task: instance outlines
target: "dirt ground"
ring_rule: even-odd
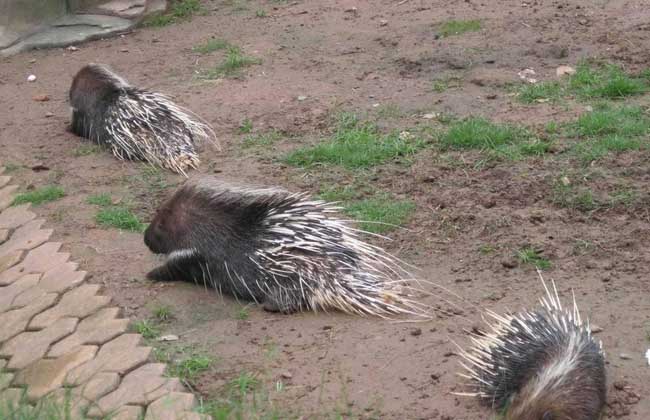
[[[375,188],[415,202],[418,210],[403,228],[391,232],[392,242],[374,241],[420,269],[417,276],[455,291],[462,300],[431,286],[426,302],[442,310],[434,320],[422,323],[391,323],[336,314],[272,315],[252,305],[243,317],[240,303],[189,284],[152,284],[143,277],[158,262],[145,247],[140,234],[98,227],[93,218],[97,208],[86,203],[87,195],[102,192],[135,203],[139,214],[147,221],[162,196],[183,180],[179,175],[148,173],[141,163],[119,162],[107,153],[78,153],[82,140],[66,131],[69,120],[67,93],[73,74],[86,62],[108,63],[132,83],[169,94],[213,124],[224,150],[205,149],[200,173],[212,173],[221,178],[318,192],[322,183],[349,185],[357,175],[339,169],[301,169],[283,165],[278,159],[285,151],[321,138],[331,128],[331,117],[342,109],[366,115],[385,128],[405,128],[429,124],[422,114],[477,115],[533,127],[569,120],[585,111],[586,103],[523,105],[512,96],[509,86],[521,83],[516,73],[531,67],[543,81],[554,78],[556,68],[589,57],[609,59],[632,71],[650,68],[650,9],[644,0],[524,1],[488,0],[444,1],[434,0],[348,1],[212,1],[204,3],[208,14],[162,28],[144,28],[119,37],[79,45],[77,51],[62,49],[29,52],[0,60],[0,161],[11,164],[18,183],[27,188],[57,183],[66,189],[65,198],[35,208],[78,261],[133,320],[149,318],[157,305],[170,305],[174,319],[161,325],[163,333],[180,335],[179,346],[191,346],[214,357],[217,361],[189,384],[209,401],[242,372],[252,372],[263,382],[264,403],[302,418],[358,417],[462,420],[492,418],[493,412],[471,399],[451,394],[462,390],[456,345],[468,345],[464,331],[480,324],[481,308],[502,312],[535,306],[543,290],[533,268],[512,262],[516,251],[526,245],[536,246],[554,265],[544,276],[554,279],[567,302],[573,288],[584,316],[603,330],[596,334],[607,354],[609,402],[607,418],[650,419],[650,368],[643,355],[650,346],[649,199],[634,207],[603,209],[588,213],[559,207],[550,200],[552,179],[566,169],[562,160],[542,158],[484,166],[473,165],[477,157],[470,152],[447,160],[432,148],[424,148],[409,165],[388,163],[362,174]],[[650,197],[650,155],[646,151],[616,156],[599,163],[599,192],[622,182],[635,186],[643,197]],[[223,51],[202,55],[191,50],[212,37],[227,40],[261,61],[238,77],[203,82],[195,75],[223,60]],[[266,148],[245,148],[238,127],[249,118],[254,132],[281,131],[282,140]],[[437,27],[449,19],[481,19],[482,30],[454,37],[438,38]],[[441,92],[431,87],[434,80],[454,76],[454,85]],[[34,101],[37,95],[47,95],[50,101]],[[27,83],[29,73],[38,76],[35,83]],[[31,170],[39,164],[48,170]]]

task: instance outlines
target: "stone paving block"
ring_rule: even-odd
[[[0,257],[0,276],[2,276],[3,272],[14,266],[20,262],[23,256],[24,251],[15,251]],[[0,286],[6,285],[0,281]]]
[[[0,213],[0,228],[13,229],[17,228],[31,221],[36,218],[36,214],[29,210],[31,204],[24,204],[12,207],[5,210]]]
[[[61,387],[65,377],[70,370],[92,359],[97,352],[97,346],[82,346],[67,354],[55,359],[41,359],[30,365],[16,374],[15,385],[27,385],[27,396],[32,402]]]
[[[81,395],[88,401],[96,402],[100,398],[118,388],[120,381],[120,375],[114,372],[100,372],[91,378],[86,384],[81,387],[82,391]]]
[[[163,395],[168,393],[178,386],[172,379],[162,376],[167,365],[159,363],[149,363],[127,374],[123,379],[119,387],[114,391],[103,397],[89,410],[88,415],[93,416],[107,414],[126,404],[146,405]],[[164,392],[155,393],[160,389]],[[155,394],[155,398],[150,397]]]
[[[57,251],[60,247],[62,243],[48,242],[28,252],[25,256],[24,260],[19,264],[12,267],[4,272],[0,273],[0,286],[10,284],[24,274],[35,273],[45,273],[61,266],[69,259],[69,254],[65,253],[58,253]]]
[[[141,420],[144,411],[143,407],[128,405],[130,406],[125,406],[114,412],[110,417],[111,420]]]
[[[30,250],[42,244],[48,240],[52,233],[52,229],[40,229],[44,222],[42,219],[35,219],[15,230],[10,239],[6,242],[0,245],[0,256],[5,255],[17,250]]]
[[[66,378],[65,384],[70,385],[78,385],[85,382],[98,372],[114,372],[122,374],[147,361],[151,353],[151,347],[139,347],[138,345],[142,337],[138,334],[124,334],[103,345],[94,359],[72,370]]]
[[[4,176],[0,176],[0,188],[5,186],[10,182],[11,178],[11,176],[10,176],[2,175]]]
[[[55,292],[59,293],[64,292],[82,283],[86,279],[87,273],[83,271],[77,271],[78,263],[67,262],[45,272],[39,284],[40,288],[48,292]]]
[[[0,227],[0,244],[4,243],[9,237],[9,230],[7,229],[1,229]]]
[[[28,306],[18,309],[5,312],[0,314],[0,324],[3,328],[0,328],[0,343],[25,330],[30,319],[36,314],[51,306],[56,300],[57,294],[51,293],[41,297]]]
[[[19,187],[15,185],[11,185],[0,189],[0,211],[1,211],[9,207],[13,201],[15,196],[15,193]]]
[[[62,318],[43,330],[34,332],[25,332],[16,336],[5,343],[0,349],[0,356],[11,357],[7,366],[10,369],[21,369],[43,357],[52,343],[70,334],[74,331],[79,319],[74,318]]]
[[[42,329],[52,324],[57,320],[64,317],[74,317],[83,318],[95,312],[110,303],[110,297],[95,295],[101,286],[92,284],[86,284],[73,289],[65,294],[57,305],[50,309],[37,315],[30,323],[30,328],[37,329]]]
[[[4,373],[0,373],[0,391],[2,391],[9,387],[13,379],[14,375],[12,373],[6,372],[2,372]]]
[[[22,277],[10,285],[2,288],[0,288],[0,312],[6,311],[13,307],[13,308],[26,306],[45,293],[42,293],[38,296],[36,296],[23,305],[13,305],[15,298],[27,290],[32,288],[39,283],[41,276],[40,274],[29,274]]]
[[[73,334],[57,343],[49,350],[48,357],[55,357],[61,355],[82,344],[94,344],[101,345],[127,331],[129,319],[116,319],[119,312],[119,308],[111,307],[113,308],[105,308],[81,321]]]
[[[146,413],[145,420],[181,420],[186,418],[185,412],[189,411],[195,406],[196,402],[194,395],[189,393],[177,392],[170,392],[170,393],[161,397],[149,405]]]

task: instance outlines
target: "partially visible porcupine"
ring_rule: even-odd
[[[484,334],[474,334],[472,338],[474,346],[469,352],[462,351],[461,355],[468,364],[461,363],[467,372],[463,376],[473,381],[474,392],[462,394],[480,397],[486,403],[497,409],[505,411],[505,420],[599,420],[606,400],[606,373],[601,343],[596,343],[592,337],[588,323],[582,323],[574,297],[573,308],[563,309],[554,284],[551,292],[543,282],[547,296],[541,299],[541,309],[534,311],[524,311],[514,316],[508,315],[501,316],[491,312],[487,314],[495,321],[490,324],[491,332]]]
[[[196,148],[201,140],[212,140],[216,145],[216,139],[212,128],[187,109],[181,107],[162,94],[147,91],[131,86],[121,77],[102,64],[89,64],[81,69],[74,78],[69,93],[70,102],[73,109],[71,129],[75,134],[109,147],[118,159],[143,160],[182,174],[189,168],[196,168],[200,162]]]
[[[425,315],[424,306],[409,299],[405,294],[408,273],[403,269],[398,260],[377,247],[363,242],[358,235],[359,231],[333,214],[338,210],[333,204],[310,199],[304,194],[297,194],[275,188],[255,188],[225,184],[210,177],[182,185],[159,210],[145,233],[144,242],[154,253],[167,255],[166,263],[150,272],[147,277],[154,280],[187,280],[202,283],[230,295],[264,304],[265,310],[287,313],[300,311],[336,309],[353,314],[388,317],[392,314]]]

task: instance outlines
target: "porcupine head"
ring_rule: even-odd
[[[144,241],[147,247],[154,253],[168,255],[166,264],[153,270],[148,274],[148,278],[160,281],[171,280],[198,281],[225,278],[228,274],[224,265],[218,262],[228,261],[231,267],[237,267],[239,275],[250,277],[255,275],[247,256],[259,245],[255,241],[255,228],[264,216],[266,209],[247,203],[242,203],[235,199],[225,201],[222,196],[216,203],[213,197],[190,182],[176,191],[159,209],[145,232]],[[255,290],[241,290],[238,283],[227,283],[225,289],[236,296],[244,296],[252,293],[254,298],[262,300],[264,295]]]
[[[127,82],[104,66],[92,63],[83,67],[74,77],[69,94],[69,98],[72,109],[72,122],[70,127],[71,131],[80,136],[89,138],[92,130],[102,130],[105,110],[119,97],[120,93],[129,88]]]

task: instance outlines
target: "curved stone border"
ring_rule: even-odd
[[[28,205],[10,207],[17,188],[9,184],[10,177],[2,176],[0,192],[0,401],[16,400],[25,394],[31,403],[47,396],[71,404],[74,418],[102,418],[108,415],[114,420],[170,420],[174,419],[195,420],[210,418],[192,411],[196,403],[195,396],[186,392],[178,379],[164,376],[165,364],[150,362],[152,348],[141,346],[142,336],[127,333],[128,320],[119,318],[119,308],[110,306],[110,298],[98,294],[99,286],[85,282],[86,273],[77,269],[77,264],[69,261],[70,254],[59,252],[62,243],[48,242],[53,230],[42,228],[44,221],[31,212]]]

